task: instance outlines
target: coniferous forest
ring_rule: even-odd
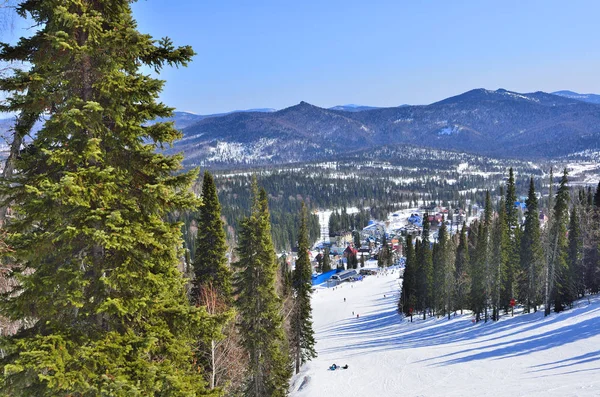
[[[372,221],[384,221],[398,209],[449,207],[464,211],[467,220],[457,227],[425,217],[419,234],[396,236],[406,262],[396,310],[408,322],[435,316],[449,319],[468,310],[476,321],[497,321],[521,305],[525,313],[543,310],[546,315],[571,309],[577,299],[600,292],[600,187],[571,180],[567,168],[554,175],[558,161],[497,160],[446,151],[404,148],[383,164],[363,153],[333,162],[250,169],[186,169],[182,157],[164,151],[183,135],[168,120],[174,110],[158,100],[164,82],[145,71],[187,66],[195,54],[191,46],[178,46],[168,38],[155,39],[139,31],[128,0],[25,0],[16,7],[17,13],[38,28],[31,36],[0,47],[0,60],[20,65],[1,74],[0,87],[7,97],[0,110],[17,114],[0,184],[1,280],[0,396],[230,396],[275,397],[288,395],[290,379],[318,354],[313,322],[311,250],[323,230],[318,215],[329,209],[328,237],[351,234],[354,246],[362,246],[360,231]],[[377,262],[382,269],[392,265],[392,252],[384,232]],[[325,272],[333,267],[326,249],[318,267]],[[42,130],[32,133],[33,125],[45,119]],[[296,252],[294,264],[287,261],[289,251]],[[349,265],[359,266],[356,254]]]

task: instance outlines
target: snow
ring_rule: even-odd
[[[430,318],[423,320],[415,318],[412,324],[395,313],[400,283],[397,272],[386,275],[368,276],[363,282],[347,283],[335,289],[318,288],[313,295],[313,318],[319,356],[303,366],[300,373],[292,378],[291,397],[309,397],[463,396],[590,396],[600,396],[600,297],[579,301],[574,309],[544,318],[542,312],[503,317],[500,321],[474,324],[470,315],[458,315],[450,320]],[[347,370],[327,371],[332,363],[350,366]]]

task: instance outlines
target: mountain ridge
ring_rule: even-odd
[[[443,149],[464,151],[488,156],[533,158],[561,156],[600,145],[600,107],[580,100],[543,92],[521,93],[501,89],[495,90],[475,89],[431,104],[369,109],[355,112],[322,108],[303,101],[296,105],[270,113],[229,114],[218,118],[206,119],[183,129],[185,144],[175,143],[174,152],[183,150],[188,165],[213,166],[231,164],[274,164],[326,159],[352,151],[372,148],[388,144],[408,144]]]

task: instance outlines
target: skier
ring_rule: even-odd
[[[346,298],[344,296],[344,302],[346,302]]]

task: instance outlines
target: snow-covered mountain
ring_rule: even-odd
[[[329,108],[331,110],[338,110],[352,112],[357,112],[361,111],[368,110],[378,109],[378,107],[367,106],[361,105],[351,104],[348,104],[344,105],[340,105]]]
[[[579,93],[567,90],[560,91],[556,91],[551,94],[562,96],[567,98],[579,100],[585,102],[596,104],[600,104],[600,95],[594,94],[579,94]]]
[[[183,129],[184,139],[175,144],[174,152],[184,151],[187,165],[222,166],[237,164],[276,164],[333,158],[361,150],[370,150],[386,145],[406,144],[461,151],[500,157],[535,158],[552,158],[591,148],[600,148],[600,107],[578,100],[542,92],[518,93],[502,89],[496,90],[476,89],[426,106],[406,106],[350,111],[321,108],[304,102],[279,111],[268,113],[236,113],[202,120]],[[220,151],[233,155],[215,158],[213,154],[218,147],[222,148],[231,146],[245,149]]]

